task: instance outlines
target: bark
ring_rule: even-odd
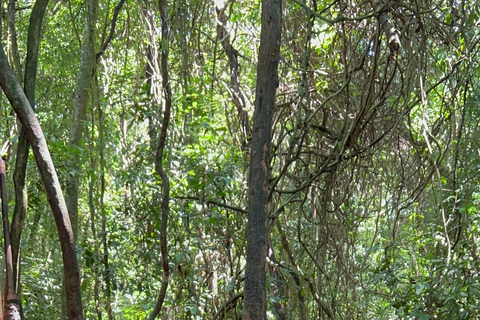
[[[153,105],[161,103],[162,88],[160,82],[155,80],[160,78],[160,70],[158,53],[156,39],[156,25],[154,19],[154,10],[145,7],[141,9],[146,21],[148,29],[148,46],[146,50],[146,61],[147,59],[145,75],[147,86],[147,95],[150,102]],[[148,134],[150,138],[150,149],[155,150],[157,146],[157,133],[158,129],[157,120],[158,118],[152,113],[147,115],[149,125]]]
[[[110,27],[109,35],[100,46],[99,51],[95,54],[95,34],[99,3],[98,0],[85,1],[86,11],[87,12],[79,66],[79,72],[77,80],[72,119],[69,135],[69,147],[73,152],[71,162],[71,166],[73,174],[68,174],[66,181],[66,202],[72,225],[75,242],[78,237],[78,228],[79,174],[81,168],[81,164],[78,160],[77,151],[80,145],[84,130],[84,123],[86,118],[87,104],[92,85],[93,76],[95,75],[96,64],[98,60],[105,51],[113,38],[117,20],[119,13],[126,0],[121,0],[115,8]],[[107,304],[106,308],[109,319],[113,319],[110,304],[111,300],[110,287],[110,277],[108,263],[108,252],[106,238],[106,233],[102,237],[104,255],[103,262],[105,269],[106,292]],[[102,229],[105,229],[106,218],[102,216]],[[104,181],[102,172],[102,190],[104,190]]]
[[[18,141],[16,159],[14,173],[15,199],[15,207],[12,219],[11,231],[10,235],[12,248],[13,262],[14,290],[18,295],[20,245],[24,221],[26,216],[27,202],[26,173],[29,150],[29,145],[24,132],[20,125],[20,133]],[[39,44],[40,40],[40,32],[45,10],[49,0],[37,0],[34,5],[30,18],[28,33],[27,50],[27,54],[25,64],[24,89],[25,94],[29,102],[33,109],[35,108],[35,94]]]
[[[73,104],[73,111],[69,135],[68,145],[70,152],[69,170],[66,176],[66,185],[65,189],[66,195],[66,204],[70,219],[75,243],[77,242],[78,236],[78,222],[79,180],[82,162],[80,149],[81,147],[80,143],[83,135],[86,116],[87,104],[92,86],[92,78],[95,68],[95,57],[94,40],[96,25],[98,6],[98,0],[85,0],[86,19],[84,29],[84,33],[80,56],[79,67],[79,72],[76,81],[76,89]],[[62,295],[62,319],[65,319],[66,295]],[[69,290],[64,286],[64,292]]]
[[[97,213],[95,203],[95,188],[97,180],[96,175],[90,175],[88,181],[88,203],[90,214],[90,222],[91,238],[94,239],[94,249],[93,253],[87,252],[86,266],[91,267],[94,273],[92,281],[94,300],[94,305],[98,320],[102,320],[102,312],[100,296],[100,272],[99,268],[100,264],[100,254],[98,236],[96,225],[96,219]],[[89,142],[90,160],[90,169],[93,172],[97,172],[97,162],[95,156],[94,140],[96,140],[94,126],[92,125]],[[90,305],[91,288],[87,297],[84,302],[85,309]],[[93,109],[91,115],[91,123],[93,124],[95,120]],[[98,98],[98,90],[96,90],[96,94],[97,98],[95,102],[99,107]],[[100,151],[102,147],[101,145],[97,147]]]
[[[3,47],[0,47],[0,84],[17,115],[25,131],[26,136],[32,148],[37,164],[46,192],[48,201],[55,219],[62,251],[67,299],[68,318],[71,320],[83,319],[80,279],[72,229],[66,205],[51,157],[40,125],[37,118],[13,72],[8,63]]]
[[[80,141],[83,135],[87,104],[95,65],[94,37],[95,33],[98,7],[98,0],[89,0],[85,2],[87,16],[84,31],[84,37],[82,45],[79,66],[79,73],[77,78],[72,117],[68,145],[73,152],[71,160],[71,173],[67,174],[66,185],[66,201],[68,210],[72,224],[75,240],[76,242],[78,235],[78,225],[79,173],[81,168],[81,164],[78,158],[79,153],[76,152],[80,146]]]
[[[165,107],[160,135],[159,142],[156,152],[155,165],[155,169],[162,181],[161,225],[160,230],[160,246],[162,258],[162,266],[163,270],[162,283],[156,304],[148,319],[153,320],[157,317],[162,308],[168,286],[169,272],[168,258],[167,237],[167,226],[169,214],[170,187],[168,176],[163,166],[163,153],[165,148],[170,117],[172,102],[171,88],[169,81],[168,62],[170,27],[170,22],[168,17],[167,0],[159,0],[159,5],[162,22],[161,71]]]
[[[6,165],[4,160],[0,158],[0,183],[2,207],[2,211],[4,238],[4,252],[5,254],[6,278],[4,290],[3,307],[3,312],[4,318],[8,316],[9,319],[16,319],[20,320],[23,319],[23,315],[18,297],[14,290],[13,262],[9,231],[8,204],[6,186]]]
[[[245,280],[244,320],[255,320],[266,319],[266,290],[265,286],[266,278],[265,270],[266,252],[266,222],[267,206],[269,198],[269,188],[268,183],[270,171],[270,159],[272,120],[276,91],[279,83],[278,76],[278,66],[280,54],[281,30],[281,0],[262,0],[261,35],[257,69],[257,78],[255,108],[253,123],[252,139],[250,163],[250,172],[248,180],[249,194],[247,232],[247,255]]]
[[[113,38],[118,15],[126,0],[121,0],[114,10],[114,14],[112,18],[109,34],[107,38],[100,46],[99,52],[95,53],[94,42],[99,3],[98,0],[90,0],[85,2],[87,14],[85,26],[79,66],[79,73],[77,79],[72,118],[69,136],[69,143],[70,150],[75,150],[71,160],[71,166],[73,174],[68,174],[66,184],[66,201],[72,224],[76,241],[78,234],[78,224],[79,174],[81,162],[79,164],[77,153],[84,130],[84,124],[86,117],[87,104],[92,85],[92,80],[95,73],[96,63],[101,56],[105,51]]]
[[[90,221],[91,235],[92,239],[95,239],[94,246],[92,267],[94,275],[92,280],[93,282],[94,300],[95,310],[97,314],[97,319],[102,320],[102,311],[100,305],[100,300],[99,289],[100,285],[99,281],[99,264],[98,260],[99,254],[99,246],[97,241],[96,220],[95,218],[97,214],[96,212],[94,200],[94,189],[95,179],[92,174],[89,181],[88,202],[90,213]],[[92,155],[91,160],[91,169],[95,171],[95,162]],[[85,302],[85,309],[89,304],[89,298],[88,296]],[[91,145],[91,152],[93,153],[92,147]],[[88,267],[88,261],[87,264]]]
[[[379,21],[387,38],[387,44],[390,49],[393,56],[396,56],[401,46],[400,36],[398,31],[395,27],[393,22],[391,20],[389,12],[390,8],[387,7],[383,10],[382,10],[379,16]],[[376,10],[379,10],[378,4]]]

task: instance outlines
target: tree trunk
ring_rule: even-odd
[[[11,239],[13,262],[14,290],[18,295],[19,275],[19,267],[20,245],[23,226],[26,214],[27,204],[26,173],[29,150],[29,145],[22,128],[20,128],[20,133],[17,146],[17,152],[14,173],[15,197],[15,207],[12,219],[11,230]],[[35,108],[35,94],[39,43],[41,26],[48,0],[37,0],[35,3],[31,13],[28,33],[27,52],[24,82],[24,92],[29,102],[33,109]]]
[[[261,35],[257,69],[257,78],[255,108],[253,122],[252,141],[250,163],[250,172],[248,180],[249,192],[247,233],[247,258],[245,276],[244,320],[255,320],[266,319],[266,291],[265,287],[266,277],[265,272],[266,250],[266,223],[267,205],[269,198],[269,188],[268,184],[270,169],[270,159],[272,120],[276,91],[279,83],[278,76],[278,67],[281,37],[281,0],[262,0]]]
[[[4,285],[3,308],[3,318],[23,320],[23,314],[18,297],[14,290],[13,262],[9,230],[8,205],[6,185],[6,165],[4,160],[0,158],[0,183],[2,207],[3,229],[4,240],[5,268],[6,279]]]
[[[81,167],[82,153],[78,151],[81,148],[80,143],[84,130],[84,125],[86,118],[87,103],[91,89],[92,77],[94,73],[95,65],[95,58],[94,37],[95,33],[98,7],[98,0],[88,0],[84,2],[86,13],[86,19],[84,29],[84,33],[80,56],[79,67],[79,71],[76,81],[76,87],[73,105],[73,112],[72,116],[68,143],[70,154],[69,168],[66,178],[65,196],[67,209],[69,214],[75,243],[77,242],[78,236],[79,220],[78,216],[79,188],[79,178]],[[65,293],[62,297],[62,319],[65,319],[66,304],[67,302]],[[68,290],[64,285],[63,291]]]
[[[97,106],[98,112],[99,144],[100,166],[100,170],[101,174],[100,179],[100,208],[102,220],[101,223],[101,239],[103,250],[102,255],[103,259],[102,260],[104,268],[104,279],[105,283],[104,294],[106,298],[106,304],[105,306],[107,314],[109,320],[113,320],[114,316],[112,312],[111,301],[111,284],[112,272],[109,261],[109,255],[107,234],[107,217],[104,203],[106,187],[105,178],[105,160],[104,151],[105,147],[104,132],[104,114],[99,102]]]
[[[163,152],[165,147],[169,123],[172,100],[171,90],[169,81],[168,62],[169,46],[170,24],[168,13],[166,0],[160,0],[159,4],[162,21],[161,72],[164,97],[165,107],[159,141],[156,152],[155,165],[156,172],[160,177],[162,181],[162,193],[160,239],[160,246],[162,258],[162,266],[163,270],[162,283],[156,304],[148,319],[153,320],[157,317],[162,308],[168,286],[169,272],[168,258],[167,237],[167,226],[169,214],[169,209],[170,189],[169,178],[163,166]]]
[[[8,12],[7,27],[9,40],[11,41],[10,47],[11,53],[10,57],[12,61],[10,62],[13,66],[15,75],[20,83],[22,80],[22,74],[21,65],[18,47],[17,37],[15,24],[16,4],[17,0],[8,0],[7,10]]]
[[[79,66],[79,73],[77,79],[73,110],[68,145],[73,152],[71,160],[71,171],[73,174],[67,174],[66,189],[66,202],[74,234],[75,240],[77,240],[78,232],[78,211],[79,189],[79,183],[78,178],[81,164],[78,160],[78,153],[75,152],[80,146],[80,141],[83,135],[87,104],[92,81],[93,72],[95,67],[95,59],[94,38],[98,7],[98,0],[89,0],[84,2],[87,13],[80,59]]]
[[[68,318],[71,320],[78,320],[83,319],[80,279],[72,229],[66,205],[51,157],[40,125],[36,116],[14,74],[8,63],[3,47],[0,47],[0,84],[17,115],[25,131],[26,136],[31,146],[36,159],[37,164],[46,192],[48,201],[52,210],[55,220],[61,245],[67,297],[67,302]]]

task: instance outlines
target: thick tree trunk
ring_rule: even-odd
[[[257,80],[255,110],[254,114],[250,163],[250,172],[248,181],[249,191],[247,234],[247,262],[245,276],[244,320],[255,320],[266,319],[266,291],[265,287],[266,277],[265,272],[266,250],[266,222],[267,206],[269,195],[270,152],[271,146],[272,117],[275,104],[276,90],[279,84],[278,75],[278,67],[281,37],[281,0],[262,0],[261,35],[257,69]]]
[[[67,297],[68,318],[71,320],[78,320],[83,319],[80,279],[78,266],[72,229],[68,213],[62,192],[50,154],[40,125],[24,93],[8,63],[3,47],[0,47],[0,84],[17,115],[25,131],[26,136],[31,146],[36,159],[37,164],[46,192],[48,201],[51,207],[54,216],[61,245],[64,268],[65,282]]]

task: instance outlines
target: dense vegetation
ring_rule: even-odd
[[[157,312],[162,319],[241,319],[243,312],[247,243],[247,219],[255,206],[248,201],[256,181],[249,181],[253,143],[258,139],[253,120],[258,101],[257,69],[266,66],[260,35],[262,6],[258,1],[230,0],[107,1],[103,0],[31,1],[13,0],[2,4],[2,45],[16,79],[9,78],[0,60],[0,81],[5,92],[1,102],[0,135],[7,166],[7,190],[14,258],[21,251],[15,281],[26,319],[73,319],[64,293],[76,282],[63,282],[66,246],[59,229],[60,213],[53,215],[45,193],[50,188],[41,174],[36,148],[28,154],[21,125],[11,107],[7,84],[20,83],[39,120],[68,208],[75,246],[84,319],[154,319]],[[267,319],[480,319],[480,230],[480,44],[480,4],[473,1],[426,1],[286,0],[282,2],[282,29],[275,105],[273,109],[269,160],[260,164],[269,172],[266,214],[266,276]],[[22,198],[21,169],[14,166],[26,154],[26,199]],[[33,59],[35,38],[38,42],[38,67]],[[26,217],[22,217],[21,202],[26,204]]]

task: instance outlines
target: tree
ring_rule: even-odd
[[[272,121],[275,104],[276,90],[279,84],[278,73],[278,65],[280,57],[280,49],[282,25],[282,12],[281,1],[275,0],[266,0],[262,2],[261,34],[257,70],[257,79],[255,109],[253,120],[252,140],[248,183],[249,191],[248,219],[247,228],[247,261],[245,273],[245,288],[244,319],[266,319],[266,302],[265,277],[267,209],[270,195],[269,190],[270,157],[272,126]]]
[[[68,144],[72,152],[71,167],[70,173],[67,177],[66,195],[66,201],[68,210],[72,224],[75,240],[78,236],[78,209],[79,187],[78,177],[80,169],[80,164],[78,160],[80,159],[81,140],[84,130],[88,101],[93,88],[92,82],[95,71],[96,58],[95,55],[95,41],[98,4],[97,0],[85,1],[85,9],[86,13],[84,29],[84,33],[81,45],[81,51],[79,65],[79,70],[76,85],[73,107],[71,126],[69,133],[69,140]]]
[[[49,2],[41,28],[35,30],[40,49],[37,77],[25,76],[24,91],[39,121],[64,194],[72,192],[72,224],[78,225],[76,243],[68,249],[77,254],[84,318],[114,318],[243,319],[475,319],[479,317],[478,255],[480,184],[478,145],[480,134],[479,93],[479,7],[466,1],[327,1],[303,0],[262,2],[196,0],[124,2],[99,1],[95,18],[82,1]],[[50,210],[34,155],[22,149],[21,132],[7,99],[1,99],[0,130],[7,170],[27,157],[26,170],[6,171],[7,199],[3,204],[13,208],[13,183],[17,185],[15,205],[28,211],[24,218],[21,210],[13,215],[12,252],[20,251],[17,285],[26,318],[57,319],[62,311],[62,257],[54,218]],[[10,0],[3,24],[3,47],[19,84],[22,70],[31,71],[35,48],[26,37],[43,0],[33,5],[21,0]],[[29,203],[22,201],[26,189]],[[35,87],[26,83],[36,78]]]
[[[165,103],[159,140],[155,155],[155,171],[162,181],[161,215],[160,228],[160,247],[162,259],[162,267],[163,271],[161,287],[159,291],[155,306],[148,319],[153,320],[157,317],[162,308],[166,295],[170,272],[168,254],[167,229],[170,212],[170,181],[163,163],[164,159],[164,152],[166,145],[168,129],[170,122],[170,117],[172,105],[172,97],[168,67],[170,28],[170,22],[168,14],[167,0],[159,0],[159,8],[162,22],[161,55],[161,70],[163,94]]]
[[[62,251],[65,284],[66,290],[68,319],[71,320],[83,319],[80,279],[73,234],[68,214],[63,196],[56,172],[40,125],[23,91],[17,81],[14,74],[9,65],[4,51],[2,46],[0,49],[0,84],[22,124],[23,129],[29,142],[32,147],[40,174],[46,191],[48,201],[55,219]]]
[[[20,129],[18,141],[14,175],[15,193],[15,208],[11,225],[11,235],[13,262],[14,290],[18,293],[20,257],[20,246],[28,202],[27,199],[26,174],[29,150],[30,147],[24,131]],[[33,109],[35,106],[35,96],[39,46],[40,40],[40,32],[43,19],[48,0],[35,1],[30,18],[28,33],[27,48],[27,55],[25,65],[24,90],[26,96]]]

